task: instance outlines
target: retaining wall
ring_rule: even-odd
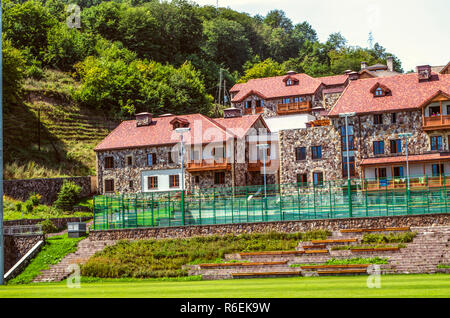
[[[27,200],[32,192],[38,193],[42,196],[41,203],[49,205],[56,201],[58,193],[62,185],[65,180],[74,182],[82,188],[80,196],[85,197],[91,195],[95,190],[92,186],[91,179],[96,177],[86,176],[84,177],[51,178],[30,179],[6,180],[3,181],[4,195],[11,197],[15,199],[24,201]]]
[[[4,267],[4,272],[6,273],[37,243],[42,240],[44,240],[44,235],[4,235],[5,258]]]
[[[337,219],[329,219],[290,221],[250,223],[227,224],[219,225],[198,225],[181,227],[151,228],[121,229],[115,230],[98,230],[90,232],[90,239],[93,240],[147,239],[154,238],[182,238],[198,236],[235,234],[276,231],[285,233],[302,232],[317,229],[327,229],[331,231],[335,231],[340,229],[357,228],[378,228],[393,227],[450,225],[450,213],[443,213],[441,214],[428,214],[404,216],[374,217]]]
[[[91,217],[68,217],[66,218],[50,218],[50,219],[54,225],[59,229],[57,230],[63,230],[67,227],[67,223],[72,222],[79,222],[80,220],[83,222],[93,218]],[[12,220],[4,221],[3,224],[5,226],[9,226],[30,225],[34,225],[46,219],[20,219],[18,220]]]

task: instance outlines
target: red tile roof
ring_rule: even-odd
[[[450,94],[450,75],[438,74],[433,74],[433,80],[419,83],[417,73],[409,73],[390,77],[362,79],[350,82],[337,102],[330,112],[328,116],[337,116],[341,113],[354,112],[359,114],[379,112],[387,112],[397,110],[417,109],[428,99],[440,91],[446,94]],[[392,96],[376,97],[370,91],[377,83],[386,87],[392,92]]]
[[[361,166],[376,165],[393,164],[402,163],[406,163],[406,156],[395,156],[393,157],[389,157],[371,158],[363,159],[360,163]],[[428,161],[450,160],[450,153],[434,153],[430,154],[412,155],[408,156],[408,162],[410,163]]]
[[[190,132],[183,134],[184,140],[187,144],[202,144],[212,142],[224,142],[230,138],[244,136],[247,132],[249,128],[253,126],[258,119],[264,121],[261,115],[250,115],[238,118],[222,119],[212,119],[206,116],[199,114],[190,114],[188,115],[177,115],[153,118],[151,125],[138,127],[136,125],[136,120],[132,120],[124,121],[117,127],[102,141],[95,147],[94,151],[100,151],[117,149],[132,148],[162,145],[169,145],[178,143],[180,139],[180,135],[174,131],[171,122],[175,117],[189,122]],[[240,127],[244,129],[236,129]]]
[[[321,80],[323,84],[328,86],[335,85],[344,85],[347,81],[348,79],[348,75],[346,74],[342,74],[344,75],[338,75],[323,77],[321,77],[316,79]]]
[[[310,95],[315,93],[322,83],[319,79],[312,78],[306,74],[293,74],[289,77],[299,80],[299,85],[286,86],[283,80],[288,75],[255,79],[250,80],[244,84],[237,84],[231,88],[231,92],[238,92],[232,100],[234,102],[240,102],[248,96],[252,94],[256,94],[259,95],[265,99],[277,98],[287,96],[306,95]]]

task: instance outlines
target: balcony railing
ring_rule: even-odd
[[[401,177],[403,178],[384,179],[365,181],[365,185],[363,185],[363,189],[367,191],[389,190],[406,189],[407,187],[407,177]],[[443,176],[427,177],[418,177],[410,178],[410,188],[415,190],[436,187],[450,186],[450,176]]]
[[[220,160],[218,159],[208,159],[204,160],[192,161],[188,162],[186,170],[190,172],[202,171],[209,170],[229,170],[231,169],[231,165],[225,158]]]
[[[256,162],[249,162],[248,165],[248,171],[253,172],[262,171],[264,164],[264,162],[259,160]],[[267,162],[266,160],[266,168],[268,168],[269,167],[271,163],[269,159]]]
[[[244,114],[246,115],[253,114],[252,108],[244,108]],[[255,114],[263,113],[263,107],[255,107]]]
[[[423,117],[423,128],[435,129],[438,128],[449,128],[450,126],[450,115],[441,115],[437,116]]]
[[[282,104],[278,104],[277,107],[277,114],[287,114],[298,113],[307,112],[311,110],[311,103],[310,101],[306,101],[304,102],[288,103]]]

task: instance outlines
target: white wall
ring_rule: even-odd
[[[141,192],[153,192],[164,191],[181,190],[181,182],[183,182],[181,175],[181,169],[171,169],[167,170],[150,170],[141,172],[141,181],[142,187]],[[147,181],[149,176],[158,176],[158,189],[150,190],[149,191]],[[177,174],[179,175],[180,185],[178,188],[169,188],[169,175],[175,175]]]
[[[409,164],[410,174],[411,177],[418,176],[423,176],[423,165],[421,164]],[[376,168],[372,167],[370,167],[365,169],[365,178],[369,179],[373,179],[376,178],[375,172]],[[429,163],[425,165],[425,174],[428,176],[432,176],[432,165],[434,164]],[[446,174],[450,174],[450,162],[444,162],[444,173]],[[387,177],[390,178],[392,177],[392,170],[391,166],[388,166],[384,167],[380,166],[380,168],[386,168]],[[406,164],[400,164],[395,166],[403,166],[404,168],[404,176],[406,177],[407,173],[406,172]]]

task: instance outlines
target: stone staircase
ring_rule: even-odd
[[[70,268],[71,264],[80,264],[84,263],[93,255],[97,252],[103,250],[107,246],[113,245],[117,242],[109,240],[101,241],[91,241],[88,237],[78,243],[78,247],[76,252],[69,254],[65,257],[57,264],[51,266],[50,269],[42,271],[41,274],[34,279],[33,282],[55,282],[60,281],[68,277],[72,272]]]
[[[431,227],[392,228],[376,229],[355,229],[336,231],[326,240],[314,240],[310,242],[300,242],[295,251],[277,251],[225,254],[225,261],[233,263],[186,265],[189,275],[202,275],[202,279],[225,279],[269,277],[308,276],[337,275],[356,275],[367,274],[374,268],[369,264],[335,265],[320,264],[332,259],[344,259],[358,257],[379,257],[388,259],[388,264],[380,265],[381,274],[392,273],[438,273],[437,264],[450,264],[450,226]],[[418,232],[412,243],[407,243],[405,248],[358,249],[344,250],[331,250],[334,245],[355,245],[360,244],[362,236],[366,233],[382,233],[403,232],[406,231]],[[291,267],[292,264],[303,264],[303,266]]]

